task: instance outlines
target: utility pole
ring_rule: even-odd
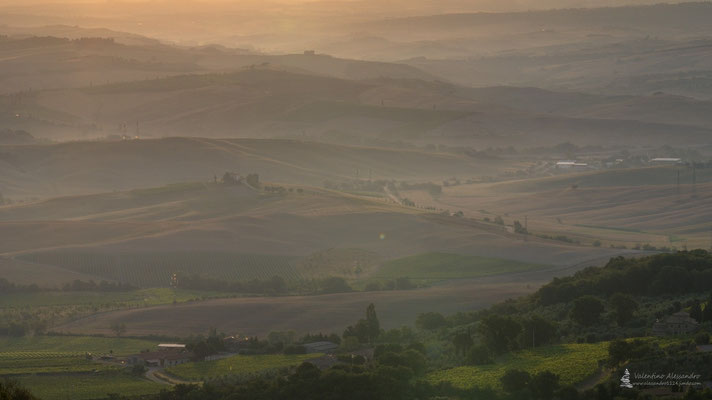
[[[677,177],[676,190],[678,197],[680,194],[680,171],[678,167],[677,172]]]

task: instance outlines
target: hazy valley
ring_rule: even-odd
[[[712,4],[706,2],[659,4],[650,1],[564,2],[479,1],[351,2],[57,2],[0,3],[0,379],[11,378],[41,399],[427,399],[548,400],[642,398],[706,399],[710,390],[619,386],[624,371],[658,371],[675,365],[700,373],[700,386],[712,383],[712,367],[706,350],[712,330],[712,201]],[[1,381],[0,397],[14,385]]]

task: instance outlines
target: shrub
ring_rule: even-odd
[[[493,359],[491,358],[489,350],[486,346],[480,345],[481,346],[476,346],[471,349],[470,350],[467,355],[467,363],[471,365],[484,365],[493,363]]]
[[[705,332],[699,332],[695,337],[695,343],[699,345],[706,345],[710,343],[710,337],[709,333]]]

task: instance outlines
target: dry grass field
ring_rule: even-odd
[[[423,191],[402,192],[401,196],[408,197],[418,204],[463,211],[465,215],[479,220],[501,216],[508,225],[517,219],[523,224],[527,219],[529,231],[537,234],[564,235],[588,244],[598,240],[605,246],[647,244],[670,247],[709,248],[712,213],[709,203],[712,187],[708,170],[697,171],[698,184],[694,187],[689,181],[690,171],[683,171],[682,183],[679,188],[675,184],[675,168],[648,168],[639,170],[609,171],[566,175],[557,177],[491,184],[473,184],[444,188],[443,193],[435,197]]]
[[[118,141],[70,142],[56,144],[42,144],[15,146],[0,146],[0,182],[6,197],[23,198],[33,196],[48,197],[149,188],[176,182],[208,182],[228,171],[246,174],[253,172],[259,173],[262,180],[286,183],[322,185],[325,180],[341,181],[371,176],[373,180],[386,179],[419,179],[438,180],[443,176],[457,175],[464,171],[477,171],[482,174],[493,174],[499,167],[509,163],[498,163],[450,153],[428,152],[416,149],[383,148],[355,145],[339,145],[297,140],[166,138],[140,140]]]

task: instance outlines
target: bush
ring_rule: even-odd
[[[322,280],[319,284],[320,292],[327,294],[332,293],[338,293],[349,292],[353,290],[348,284],[344,278],[340,277],[329,277]]]
[[[530,374],[526,371],[514,369],[511,369],[506,371],[500,379],[500,381],[504,390],[509,393],[516,393],[526,389],[531,379]]]
[[[474,347],[468,352],[466,362],[471,365],[484,365],[493,363],[493,359],[491,358],[489,350],[486,346],[481,345]]]
[[[699,332],[695,337],[695,343],[699,345],[706,345],[710,343],[710,337],[709,333],[705,332]]]
[[[17,400],[36,400],[37,398],[31,394],[28,390],[22,387],[17,383],[13,381],[5,379],[6,380],[0,380],[0,399]]]
[[[381,284],[378,282],[370,282],[365,286],[364,291],[370,292],[373,291],[378,291],[382,290]]]
[[[142,376],[146,371],[147,370],[143,364],[135,364],[131,369],[131,374],[138,376]]]
[[[430,330],[434,330],[448,325],[447,321],[443,315],[436,312],[420,313],[416,320],[415,324],[419,329]]]

